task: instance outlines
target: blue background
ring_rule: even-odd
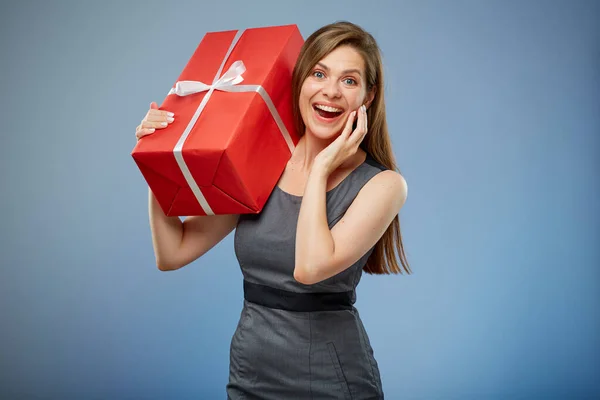
[[[379,363],[387,399],[571,399],[600,397],[600,225],[599,210],[600,94],[600,1],[472,1],[270,2],[255,1],[126,2],[24,1],[3,4],[0,22],[0,180],[2,221],[0,231],[0,399],[225,399],[229,344],[242,307],[242,282],[230,235],[202,259],[177,272],[163,273],[155,267],[147,214],[147,186],[130,155],[135,143],[134,131],[153,100],[160,103],[206,31],[296,23],[305,38],[320,26],[341,19],[354,21],[374,34],[384,52],[387,104],[394,148],[410,192],[401,216],[406,249],[414,272],[411,276],[365,276],[358,290],[358,305]]]

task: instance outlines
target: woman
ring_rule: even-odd
[[[411,273],[403,251],[398,215],[407,195],[406,182],[396,169],[386,122],[383,94],[383,78],[380,52],[374,38],[353,23],[339,22],[320,28],[305,41],[293,73],[293,104],[298,132],[304,132],[271,196],[260,214],[189,217],[183,223],[176,217],[165,217],[151,191],[149,200],[150,222],[157,265],[162,270],[173,270],[183,267],[204,254],[235,228],[235,249],[244,277],[244,307],[230,347],[230,372],[227,393],[229,399],[383,399],[379,370],[369,340],[354,304],[356,287],[363,271],[374,274],[402,273],[394,254],[397,249],[404,271]],[[173,121],[173,117],[152,103],[150,111],[136,130],[138,139]]]

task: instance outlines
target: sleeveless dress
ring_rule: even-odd
[[[244,300],[239,322],[231,341],[229,376],[226,392],[228,400],[253,399],[269,400],[384,399],[378,366],[368,337],[357,310],[353,305],[356,299],[355,291],[362,274],[362,269],[373,250],[373,247],[353,265],[337,275],[314,285],[304,285],[294,280],[296,226],[302,198],[285,192],[276,185],[260,214],[241,214],[234,237],[234,248],[244,279]],[[365,161],[357,167],[340,183],[326,193],[327,217],[330,229],[340,220],[362,187],[373,177],[387,168],[377,163],[368,153]]]

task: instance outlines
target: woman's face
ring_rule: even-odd
[[[353,48],[349,46],[340,46],[318,62],[303,83],[299,98],[299,107],[307,132],[322,140],[335,139],[341,132],[345,125],[349,114],[365,103],[367,93],[364,61],[361,55]]]

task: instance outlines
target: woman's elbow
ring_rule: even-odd
[[[159,271],[163,271],[163,272],[167,271],[171,271],[175,269],[170,266],[170,265],[163,263],[157,262],[156,264]]]
[[[178,252],[180,254],[176,254],[169,257],[164,257],[155,256],[157,268],[161,271],[172,271],[177,270],[186,266],[190,264],[194,261],[202,257],[206,253],[186,255],[185,253]]]
[[[300,283],[307,285],[311,285],[317,283],[316,277],[306,268],[304,268],[296,266],[294,269],[294,273],[293,275],[295,280]]]
[[[184,265],[179,265],[176,263],[172,261],[164,260],[160,259],[156,259],[156,265],[158,269],[159,270],[164,272],[169,271],[173,271],[178,269],[182,267]]]

